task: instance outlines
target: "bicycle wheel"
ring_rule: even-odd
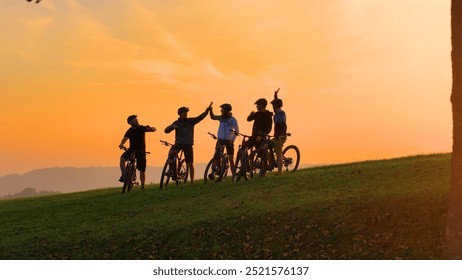
[[[255,176],[259,176],[261,172],[262,164],[262,159],[260,154],[259,156],[259,151],[257,150],[255,150],[251,152],[247,160],[247,163],[249,170],[250,177],[252,178]]]
[[[171,177],[172,173],[170,170],[169,165],[170,167],[170,162],[171,161],[167,160],[163,168],[161,176],[160,185],[160,189],[162,189],[167,186]]]
[[[298,168],[300,161],[300,152],[297,146],[293,145],[290,145],[285,148],[284,149],[282,153],[283,157],[283,168],[284,172],[295,172]]]
[[[214,181],[217,177],[215,173],[216,168],[214,164],[215,158],[212,158],[208,163],[206,166],[204,173],[204,183],[206,183],[209,181]]]
[[[189,172],[189,168],[184,158],[183,159],[183,155],[181,155],[181,156],[177,158],[177,174],[176,185],[178,185],[182,183],[186,183],[188,178]]]
[[[124,179],[124,183],[122,191],[122,193],[125,193],[131,190],[133,182],[133,177],[134,167],[133,165],[129,163],[126,167],[125,170]]]
[[[204,174],[204,182],[206,183],[211,181],[214,182],[218,182],[222,180],[224,176],[228,169],[227,159],[226,156],[222,155],[223,156],[212,158],[207,165]]]
[[[238,150],[236,157],[235,168],[236,181],[239,181],[242,177],[246,180],[248,180],[248,179],[246,175],[246,159],[245,152],[242,150]]]

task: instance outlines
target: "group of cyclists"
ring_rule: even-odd
[[[239,130],[238,122],[232,113],[232,105],[227,103],[220,105],[221,111],[221,115],[214,115],[212,106],[213,102],[197,117],[188,117],[189,107],[180,107],[177,112],[179,116],[173,123],[165,128],[164,133],[170,133],[175,130],[175,141],[174,146],[170,149],[169,154],[182,150],[184,152],[185,160],[189,168],[190,182],[194,183],[194,155],[193,151],[194,139],[194,129],[195,125],[202,121],[209,114],[211,119],[219,122],[217,136],[218,140],[226,147],[226,152],[229,156],[231,172],[235,175],[236,170],[233,159],[234,153],[234,141]],[[274,99],[270,102],[273,108],[273,112],[267,111],[268,101],[264,98],[257,99],[254,104],[257,110],[251,112],[247,118],[247,122],[253,122],[251,138],[245,143],[250,147],[254,147],[258,148],[264,145],[269,145],[263,142],[272,130],[274,122],[274,136],[270,144],[272,146],[277,157],[277,164],[278,174],[282,173],[282,149],[286,139],[287,134],[286,113],[282,110],[283,102],[277,95],[278,89],[274,94]],[[126,161],[128,160],[132,151],[136,151],[137,168],[140,174],[141,189],[145,187],[146,158],[146,145],[145,136],[146,132],[155,132],[157,128],[147,125],[142,125],[138,122],[137,115],[130,115],[127,119],[127,123],[131,126],[124,135],[119,145],[120,149],[126,150],[120,157],[120,169],[122,175],[118,181],[124,182],[124,178]],[[125,143],[129,141],[129,148],[125,149]]]

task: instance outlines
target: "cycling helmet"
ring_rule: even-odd
[[[260,105],[267,106],[267,102],[268,103],[266,99],[265,98],[261,98],[257,100],[254,104],[256,105]]]
[[[187,107],[183,107],[185,106],[181,107],[178,109],[178,114],[185,113],[183,112],[188,112],[189,110],[189,108]]]
[[[274,99],[273,99],[270,103],[277,107],[281,107],[283,106],[283,102],[282,99],[276,98]]]
[[[219,106],[224,110],[229,112],[232,111],[232,107],[231,104],[225,103]]]
[[[137,115],[130,115],[127,119],[127,123],[130,124],[131,124],[132,121],[137,118]]]

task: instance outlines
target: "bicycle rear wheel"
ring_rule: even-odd
[[[247,174],[247,170],[246,166],[247,166],[246,162],[247,160],[245,152],[242,150],[238,150],[236,157],[235,169],[236,181],[238,181],[242,178],[245,178],[243,179],[248,180]]]
[[[212,158],[207,165],[204,174],[204,182],[206,183],[211,181],[213,182],[217,182],[221,181],[227,172],[228,168],[227,159],[227,157],[223,155],[221,156]]]
[[[125,170],[124,179],[124,183],[122,191],[122,193],[125,193],[131,190],[133,182],[133,178],[134,166],[130,163],[126,166]]]
[[[300,161],[300,152],[297,146],[293,145],[288,145],[290,146],[285,147],[282,153],[283,157],[283,168],[284,172],[295,172],[298,168]]]
[[[161,175],[160,185],[160,189],[162,189],[167,186],[169,182],[172,175],[172,173],[170,169],[170,162],[171,161],[167,160],[163,168]]]

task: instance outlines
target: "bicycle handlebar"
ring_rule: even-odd
[[[274,138],[274,135],[268,135],[270,134],[266,135],[266,138],[269,139]],[[291,133],[286,133],[285,137],[286,136],[287,137],[291,136]]]
[[[128,149],[130,148],[122,147],[124,148],[120,148],[127,152],[131,152],[140,153],[142,152],[146,154],[150,154],[151,153],[146,151],[132,150]]]
[[[237,136],[242,136],[246,138],[250,138],[252,136],[245,135],[239,132],[232,129],[228,130],[231,131],[233,133]]]
[[[207,133],[215,140],[219,139],[218,138],[216,135],[209,132]]]
[[[161,143],[166,146],[174,146],[174,145],[166,141],[160,140]]]
[[[244,137],[247,138],[251,138],[251,136],[245,135],[239,132],[232,129],[228,130],[230,131],[236,135],[239,136],[239,135]],[[275,136],[269,135],[265,135],[269,138],[273,138]],[[287,138],[288,137],[291,136],[291,133],[286,133]]]

